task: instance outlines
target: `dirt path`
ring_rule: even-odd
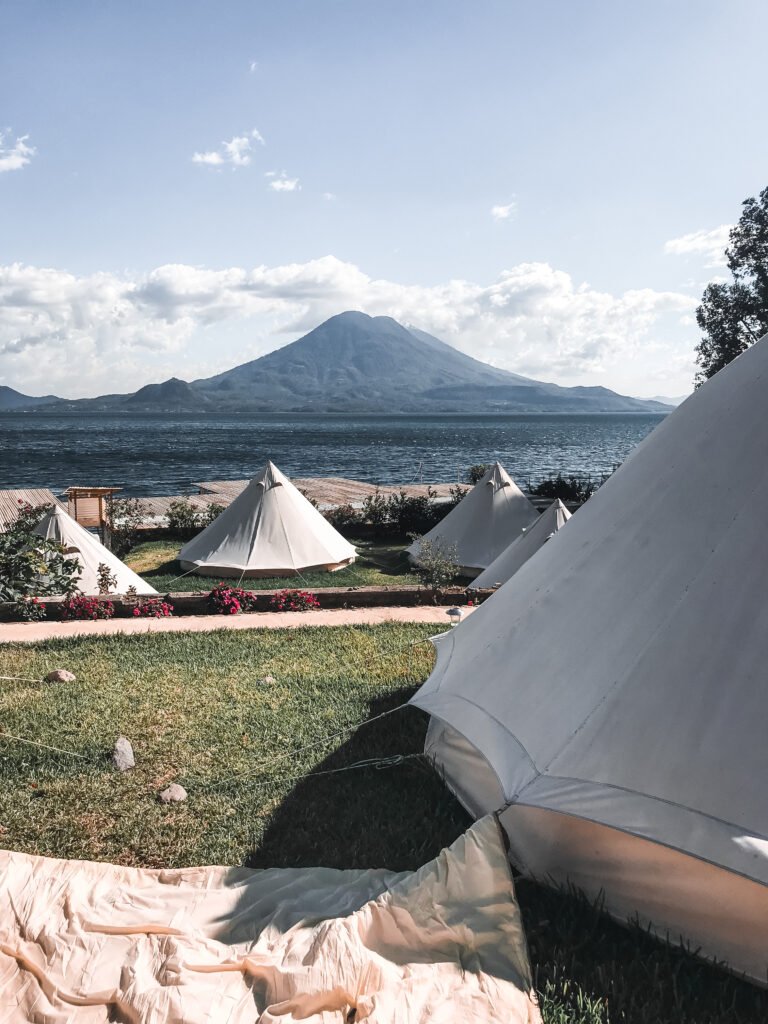
[[[110,621],[14,623],[0,624],[0,642],[30,642],[50,639],[84,636],[186,631],[206,632],[224,629],[281,628],[296,628],[306,626],[373,625],[389,622],[433,623],[438,627],[448,628],[450,624],[445,606],[420,606],[416,607],[388,607],[357,609],[334,609],[303,612],[263,612],[230,617],[216,616],[184,616],[165,619],[118,619]],[[464,615],[469,614],[474,609],[464,608]]]

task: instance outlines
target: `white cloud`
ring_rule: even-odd
[[[227,164],[237,167],[248,166],[251,162],[251,157],[254,142],[265,146],[264,138],[257,129],[253,129],[250,133],[234,137],[230,140],[222,142],[219,150],[200,152],[195,152],[191,160],[195,163],[213,166],[221,166]]]
[[[724,253],[727,246],[732,225],[725,224],[710,230],[701,230],[667,241],[663,247],[666,254],[687,256],[692,255],[704,257],[706,267],[726,266],[726,261]]]
[[[517,205],[514,201],[505,205],[496,205],[491,208],[491,215],[495,221],[507,220],[515,214],[517,209]]]
[[[257,70],[259,65],[257,61],[254,60],[249,63],[249,73],[254,74]]]
[[[79,277],[60,270],[16,265],[0,267],[0,381],[29,393],[55,392],[73,397],[129,389],[176,374],[186,379],[212,374],[287,343],[343,309],[356,309],[416,324],[471,355],[516,372],[565,384],[602,384],[631,393],[681,393],[690,385],[694,336],[678,322],[696,306],[695,298],[678,293],[638,289],[615,295],[575,283],[568,274],[543,263],[524,263],[505,271],[489,284],[456,279],[428,287],[372,278],[354,265],[329,256],[304,263],[215,270],[185,265],[166,265],[138,277],[103,273]],[[667,379],[659,376],[659,368],[673,368]]]
[[[334,193],[330,192],[325,192],[321,194],[323,199],[330,202],[334,201],[338,198]]]
[[[0,173],[20,169],[29,164],[32,157],[36,154],[36,149],[28,144],[29,135],[20,136],[13,140],[6,141],[6,132],[0,132]]]
[[[297,178],[289,178],[284,170],[279,173],[277,171],[266,172],[265,177],[270,178],[269,185],[270,189],[280,192],[292,192],[301,190],[301,186]]]

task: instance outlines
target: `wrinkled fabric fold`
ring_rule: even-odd
[[[307,1021],[314,1024],[475,1021],[538,1022],[522,925],[497,821],[489,815],[416,873],[319,869],[252,870],[215,867],[154,871],[0,851],[0,1019],[6,1024],[34,1021],[59,1024],[102,1024],[117,1019],[146,1024],[193,1024]]]

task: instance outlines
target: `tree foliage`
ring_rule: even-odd
[[[756,197],[749,198],[744,202],[740,220],[730,232],[726,258],[733,279],[731,283],[710,283],[705,290],[695,316],[703,335],[696,350],[698,363],[697,386],[716,373],[768,331],[768,186]]]

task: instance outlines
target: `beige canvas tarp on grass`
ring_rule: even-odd
[[[37,1020],[52,1024],[103,1024],[117,1019],[145,1024],[242,1024],[303,1021],[313,1024],[449,1022],[519,1024],[539,1023],[520,915],[498,822],[488,815],[434,860],[414,873],[312,869],[257,870],[210,867],[169,870],[143,870],[90,862],[57,860],[4,851],[0,855],[0,1020],[7,1024]]]

